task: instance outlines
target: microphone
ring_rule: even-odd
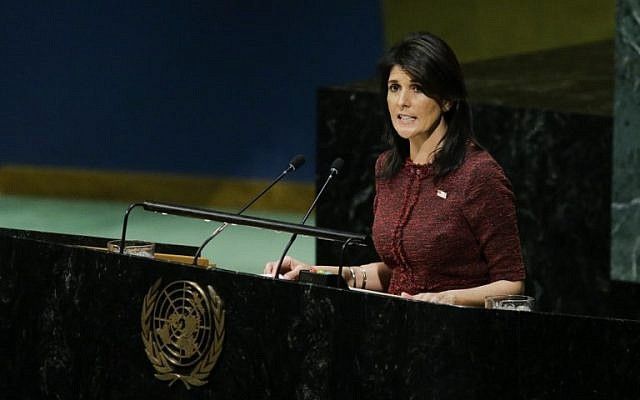
[[[237,215],[241,214],[252,205],[285,176],[290,172],[295,171],[305,163],[305,157],[299,153],[290,160],[287,168],[276,178],[256,196],[239,211],[238,210]],[[229,225],[226,221],[218,227],[203,243],[198,249],[194,256],[193,265],[197,265],[197,261],[206,245],[225,229]]]
[[[340,158],[336,158],[331,165],[329,174],[324,183],[302,220],[301,224],[305,224],[310,214],[315,207],[317,202],[323,193],[329,182],[337,175],[338,175],[344,164],[344,160]],[[274,275],[274,279],[279,279],[279,275],[282,265],[285,256],[290,248],[297,237],[297,234],[293,234],[290,240],[286,246],[280,258]]]

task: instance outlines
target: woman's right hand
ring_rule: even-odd
[[[285,256],[279,273],[283,274],[283,279],[298,280],[299,272],[303,270],[310,270],[311,266],[289,256]],[[275,274],[279,259],[275,261],[271,261],[265,264],[264,273],[272,276],[276,275]]]

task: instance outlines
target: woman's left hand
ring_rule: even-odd
[[[411,295],[405,292],[401,292],[401,297],[416,300],[434,303],[456,305],[456,295],[451,291],[443,291],[445,292],[433,293],[420,293],[413,295]]]

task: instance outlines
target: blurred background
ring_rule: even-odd
[[[446,38],[463,63],[614,38],[615,1],[491,0],[440,0],[418,1],[327,0],[322,2],[292,1],[135,2],[93,1],[68,4],[41,2],[2,2],[0,20],[4,30],[1,50],[2,66],[0,161],[4,171],[11,165],[86,171],[144,173],[269,180],[294,154],[303,153],[310,164],[291,177],[303,183],[314,180],[316,88],[374,78],[376,63],[385,48],[411,31],[427,30]],[[56,188],[24,187],[21,191],[52,190]],[[3,184],[3,193],[19,191]],[[37,175],[38,170],[28,170],[24,175]],[[77,184],[92,186],[92,181]]]

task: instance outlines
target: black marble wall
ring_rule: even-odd
[[[640,318],[640,309],[635,308],[634,299],[638,299],[636,286],[610,281],[610,219],[612,157],[612,43],[599,43],[476,63],[464,66],[473,104],[474,124],[477,137],[503,167],[513,186],[518,204],[518,217],[524,256],[528,275],[526,292],[536,297],[540,309],[554,312]],[[348,170],[318,207],[316,223],[320,226],[370,233],[371,209],[374,194],[373,171],[375,158],[385,147],[382,139],[380,104],[374,85],[360,85],[318,91],[318,176],[322,175],[333,157],[341,156],[347,160]],[[320,241],[317,246],[317,263],[335,263],[338,249]],[[363,262],[377,258],[374,251],[352,255],[353,262]]]
[[[0,230],[0,398],[5,399],[288,399],[491,398],[536,399],[563,398],[637,398],[640,393],[640,322],[631,321],[454,307],[282,281],[223,270],[210,270],[58,244],[54,238]],[[144,296],[159,277],[166,283],[182,279],[213,287],[223,300],[226,315],[224,347],[207,385],[188,390],[179,381],[171,386],[155,378],[141,339],[141,313]]]
[[[318,107],[317,166],[317,187],[323,184],[333,159],[340,157],[346,161],[343,170],[333,182],[318,203],[316,210],[316,225],[319,226],[370,234],[371,230],[373,200],[375,189],[373,184],[375,162],[378,155],[385,147],[381,137],[382,117],[376,94],[364,88],[330,88],[319,90],[317,95]],[[320,265],[335,264],[339,257],[340,248],[336,244],[324,241],[316,241],[316,262]],[[368,249],[353,248],[348,254],[348,263],[362,263],[378,259],[372,247]]]

